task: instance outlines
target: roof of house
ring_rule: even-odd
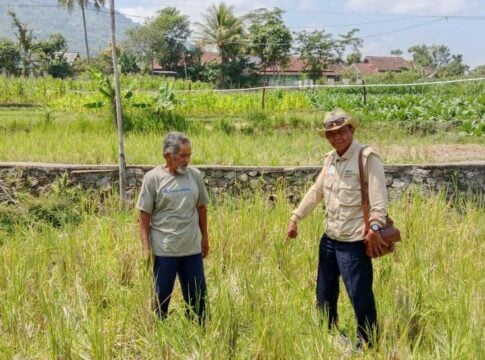
[[[74,61],[79,58],[80,58],[80,53],[78,52],[63,52],[65,53],[59,52],[55,52],[56,56],[58,56],[62,55],[62,57],[69,65],[73,65]]]
[[[390,71],[400,71],[404,69],[411,69],[411,64],[403,58],[398,56],[365,56],[363,63],[367,63],[373,65],[379,72]]]
[[[369,63],[354,63],[352,66],[357,69],[360,73],[364,75],[368,75],[378,73],[378,69],[376,67]]]
[[[265,68],[265,74],[270,75],[276,73],[283,75],[295,75],[300,74],[304,72],[306,67],[306,61],[296,56],[291,56],[289,60],[287,65],[282,67],[278,65],[271,67]],[[326,69],[322,72],[326,75],[340,75],[345,70],[345,66],[338,64],[327,64]]]
[[[219,62],[221,61],[221,58],[219,54],[214,52],[203,52],[201,55],[201,64],[204,64],[212,61]]]

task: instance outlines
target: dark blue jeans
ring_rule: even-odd
[[[357,334],[359,339],[370,344],[372,331],[377,331],[377,317],[374,296],[372,288],[373,280],[372,259],[365,255],[364,241],[352,242],[343,242],[334,240],[324,234],[320,243],[316,294],[317,296],[317,306],[327,314],[330,327],[336,326],[338,321],[337,304],[339,293],[339,276],[341,275],[353,307],[357,320]]]
[[[154,256],[154,273],[155,287],[157,298],[155,309],[156,313],[162,318],[167,317],[169,304],[175,281],[176,275],[178,274],[184,300],[188,306],[187,311],[188,315],[195,313],[200,323],[203,323],[205,319],[205,309],[206,287],[202,256],[200,253],[195,255],[178,257],[170,257]]]

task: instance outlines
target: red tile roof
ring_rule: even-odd
[[[304,72],[306,67],[306,61],[296,56],[291,56],[287,65],[283,67],[276,65],[275,66],[266,68],[266,74],[276,73],[289,75],[296,74],[294,75],[300,74]],[[340,75],[345,70],[345,66],[338,64],[328,64],[326,69],[322,72],[327,75]]]
[[[411,69],[411,64],[407,61],[401,57],[395,56],[366,56],[363,62],[371,65],[375,67],[379,72],[392,71],[401,71],[405,69]]]
[[[221,59],[218,53],[212,52],[203,52],[201,55],[201,64],[204,64],[212,61],[216,62],[220,62],[221,60]]]
[[[371,64],[367,63],[354,63],[353,65],[361,74],[366,75],[374,74],[378,72],[377,68]]]

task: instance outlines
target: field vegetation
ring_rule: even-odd
[[[483,82],[460,84],[390,88],[369,88],[365,104],[360,88],[291,90],[267,90],[263,109],[261,92],[217,93],[210,91],[211,85],[200,83],[192,84],[182,81],[175,81],[168,84],[141,76],[124,77],[124,129],[126,133],[127,160],[129,164],[156,163],[160,162],[160,141],[166,131],[177,130],[187,132],[195,143],[194,164],[275,165],[299,165],[320,164],[322,155],[329,148],[314,132],[320,126],[324,111],[341,108],[357,116],[361,122],[358,140],[377,146],[386,162],[401,163],[435,162],[439,158],[433,148],[447,144],[481,144],[485,130],[485,95]],[[95,79],[75,80],[0,78],[0,160],[5,161],[29,161],[99,163],[115,163],[117,159],[117,141],[109,101],[99,90],[107,85]]]
[[[119,211],[117,196],[100,199],[63,186],[60,182],[52,192],[37,198],[24,194],[20,204],[13,206],[0,205],[0,295],[0,353],[2,358],[44,359],[49,358],[79,359],[84,358],[141,358],[145,359],[230,358],[300,359],[317,358],[423,358],[478,359],[483,350],[483,330],[485,323],[483,267],[485,255],[483,244],[485,234],[483,202],[460,199],[447,201],[443,195],[425,196],[413,191],[392,203],[390,211],[404,233],[396,254],[375,261],[375,287],[382,337],[378,348],[362,354],[352,354],[352,349],[339,342],[337,334],[327,331],[314,305],[314,292],[318,242],[323,230],[323,216],[321,208],[302,224],[299,237],[285,246],[283,242],[286,223],[292,207],[282,189],[273,201],[258,193],[246,197],[213,199],[210,208],[210,228],[211,254],[206,262],[210,317],[204,329],[185,318],[180,289],[176,289],[169,319],[163,322],[156,319],[150,309],[152,293],[150,274],[142,260],[135,211]],[[341,329],[350,334],[355,332],[353,312],[343,292],[340,301]]]

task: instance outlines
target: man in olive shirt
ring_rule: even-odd
[[[144,256],[148,259],[154,256],[154,277],[157,296],[156,312],[162,318],[166,317],[176,275],[178,274],[184,299],[187,304],[197,315],[200,322],[204,320],[206,287],[202,258],[208,255],[209,248],[207,230],[207,213],[208,195],[200,171],[188,166],[191,154],[191,147],[190,140],[183,134],[176,132],[171,132],[164,138],[163,151],[166,162],[165,166],[157,166],[145,175],[138,201],[137,207],[140,211],[140,223],[142,248]]]
[[[385,224],[387,212],[387,196],[383,166],[379,157],[373,149],[362,145],[352,139],[356,126],[356,121],[340,109],[326,114],[320,135],[328,140],[335,150],[326,155],[323,167],[315,183],[308,191],[299,205],[293,212],[288,225],[287,238],[297,237],[297,223],[310,214],[321,201],[325,199],[326,229],[320,243],[316,294],[318,307],[326,313],[330,328],[337,325],[337,303],[339,292],[339,276],[342,275],[346,289],[353,306],[357,320],[357,332],[359,344],[371,345],[371,334],[377,330],[377,319],[375,303],[372,287],[373,278],[371,258],[366,256],[364,241],[370,242],[372,252],[379,253],[383,251],[383,243],[378,230]],[[363,148],[364,173],[369,187],[369,217],[371,228],[366,235],[361,199],[358,160],[359,152]]]

